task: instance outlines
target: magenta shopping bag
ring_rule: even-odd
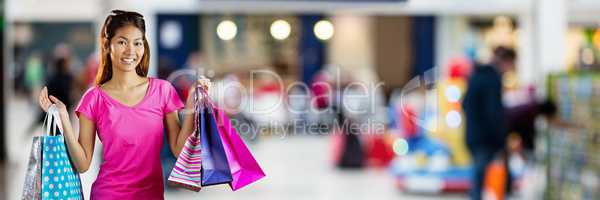
[[[219,132],[225,151],[233,179],[229,184],[232,190],[235,191],[252,183],[266,176],[265,174],[245,144],[235,129],[231,124],[229,119],[223,110],[213,107],[213,114],[217,120]]]

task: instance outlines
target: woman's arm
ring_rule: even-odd
[[[193,97],[195,94],[195,87],[192,87],[188,93],[188,96],[185,105],[184,118],[183,122],[181,126],[179,124],[180,120],[179,118],[178,111],[174,111],[166,115],[165,120],[165,125],[167,128],[167,138],[172,152],[175,157],[178,157],[182,149],[185,144],[186,139],[192,134],[193,130],[193,118],[194,114],[193,110],[194,102]],[[206,91],[208,91],[210,84],[210,80],[206,79],[200,79],[198,82],[201,87],[205,88]]]
[[[167,128],[167,137],[171,152],[172,152],[175,157],[178,157],[184,145],[187,138],[192,134],[193,128],[193,113],[189,108],[186,102],[186,109],[191,111],[189,112],[184,112],[184,120],[180,128],[179,124],[180,120],[179,118],[178,111],[174,111],[166,115],[165,120],[165,124]]]
[[[79,115],[79,139],[75,136],[65,104],[55,97],[53,96],[48,96],[47,88],[46,87],[40,92],[39,103],[43,110],[46,112],[51,104],[55,104],[59,110],[59,115],[64,132],[63,133],[65,139],[69,154],[78,172],[83,173],[87,171],[91,163],[95,142],[95,136],[96,128],[94,123],[89,119],[83,115]]]

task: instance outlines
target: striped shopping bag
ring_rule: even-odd
[[[194,120],[194,129],[193,134],[188,137],[182,150],[168,179],[168,184],[180,187],[194,191],[198,192],[201,188],[201,149],[200,132],[198,128],[199,118],[199,114],[200,105],[195,105]]]

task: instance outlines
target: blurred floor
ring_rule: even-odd
[[[465,195],[457,194],[437,196],[423,196],[403,194],[395,188],[394,181],[386,170],[341,171],[331,167],[329,141],[327,137],[291,136],[286,138],[276,137],[263,137],[260,142],[252,146],[252,150],[267,174],[267,178],[236,192],[231,192],[227,186],[218,186],[206,187],[199,193],[175,190],[166,191],[165,198],[178,200],[193,199],[205,199],[218,200],[241,199],[248,200],[313,199],[317,200],[342,199],[350,200],[357,199],[456,199],[466,199]],[[5,166],[0,165],[0,195],[0,199],[19,199],[23,182],[27,159],[30,150],[31,136],[25,134],[25,130],[33,118],[33,112],[37,107],[29,105],[23,100],[10,99],[8,109],[8,136],[10,161]],[[82,175],[82,179],[85,193],[89,196],[89,189],[97,173],[98,160],[100,149],[96,148],[93,164],[94,168]]]

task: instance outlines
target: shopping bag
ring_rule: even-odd
[[[199,124],[199,112],[198,105],[196,105],[194,111],[194,126],[193,133],[187,138],[183,148],[177,159],[177,160],[168,178],[168,182],[170,185],[179,186],[196,192],[201,189],[201,166],[202,162],[201,157],[201,149],[200,132],[198,128]]]
[[[201,186],[205,186],[229,183],[232,181],[232,175],[223,144],[217,126],[216,120],[211,113],[213,112],[212,106],[209,106],[207,101],[208,95],[203,91],[201,91],[204,95],[200,103],[201,104],[200,115],[199,119],[200,119],[201,148],[202,170],[201,172],[202,176]]]
[[[33,140],[26,173],[25,181],[22,194],[22,200],[41,200],[41,191],[42,183],[41,185],[42,151],[42,136],[34,136]]]
[[[22,199],[83,199],[83,196],[80,179],[78,172],[73,166],[69,156],[68,151],[62,132],[62,127],[56,106],[53,105],[49,107],[47,115],[43,125],[47,128],[43,136],[34,137],[33,142],[32,150],[28,167],[25,184],[23,191]],[[49,127],[54,126],[54,130],[52,133]],[[61,132],[56,131],[57,127]]]
[[[213,106],[213,116],[217,120],[220,136],[222,140],[225,151],[230,168],[232,177],[233,180],[229,184],[232,190],[235,191],[252,183],[266,176],[256,160],[251,153],[231,123],[225,112],[221,109]]]
[[[81,188],[81,184],[79,175],[73,167],[69,159],[64,139],[62,135],[56,136],[45,136],[43,139],[43,151],[42,158],[43,162],[42,173],[42,199],[83,199],[83,196]]]

